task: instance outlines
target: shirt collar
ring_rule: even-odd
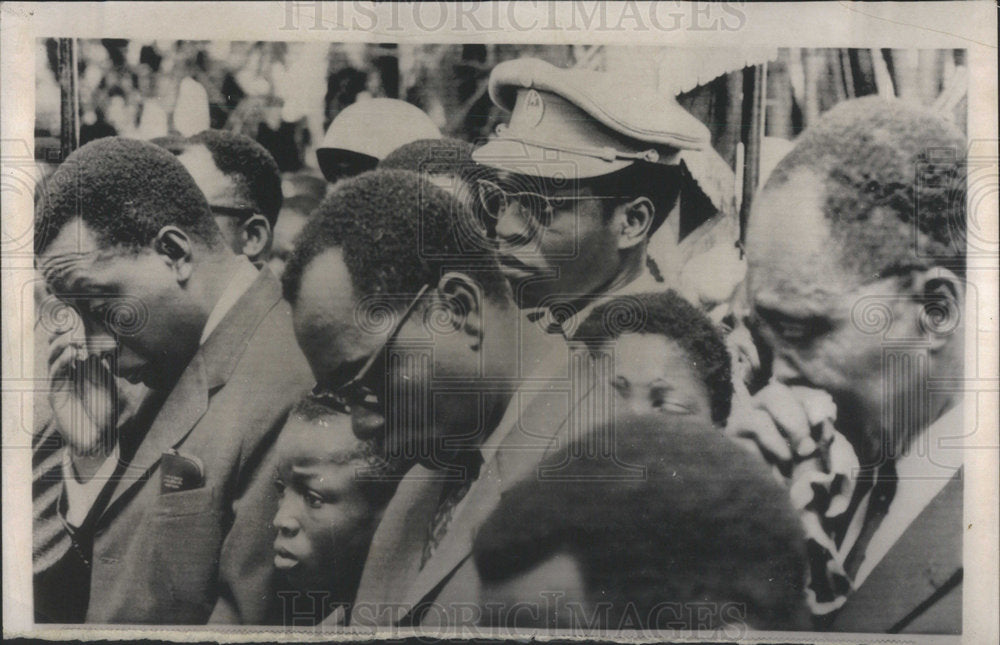
[[[911,480],[937,480],[945,482],[964,464],[963,431],[964,408],[963,403],[960,399],[956,404],[930,425],[926,432],[921,433],[912,440],[903,453],[896,461],[897,474],[900,481]]]
[[[210,313],[202,332],[199,344],[203,345],[228,312],[250,287],[259,276],[258,269],[244,256],[239,256],[237,268],[236,268],[217,302]]]

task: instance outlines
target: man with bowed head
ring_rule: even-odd
[[[800,136],[791,152],[778,165],[754,203],[747,230],[748,286],[752,318],[771,363],[771,382],[754,395],[751,407],[733,411],[730,432],[755,442],[766,458],[795,480],[803,462],[825,462],[837,474],[836,437],[847,439],[861,468],[845,468],[833,503],[822,514],[821,529],[827,533],[826,563],[813,563],[814,575],[825,570],[846,576],[849,585],[826,596],[813,610],[817,627],[839,631],[874,632],[961,633],[962,525],[962,402],[959,394],[933,389],[931,379],[954,379],[963,376],[963,312],[965,305],[965,139],[950,122],[902,102],[868,98],[840,103]]]
[[[567,432],[570,411],[578,407],[573,398],[589,391],[585,383],[571,384],[565,376],[566,362],[549,361],[546,353],[521,356],[520,312],[492,251],[486,243],[464,252],[461,241],[468,214],[454,197],[413,172],[380,169],[340,183],[308,222],[283,276],[285,295],[293,307],[295,332],[318,381],[313,400],[350,414],[355,435],[385,441],[388,458],[417,462],[404,476],[375,533],[351,615],[351,626],[426,625],[460,626],[466,620],[461,610],[478,597],[480,582],[470,558],[473,534],[507,489],[533,473],[559,432]],[[557,352],[556,339],[529,324]]]
[[[177,158],[150,143],[107,137],[77,149],[52,176],[35,223],[36,262],[53,294],[78,312],[84,323],[85,350],[68,347],[49,358],[53,409],[67,441],[61,510],[75,543],[58,566],[82,573],[89,590],[86,622],[192,624],[216,621],[255,623],[265,621],[272,598],[269,523],[274,514],[272,445],[291,405],[309,383],[308,366],[295,344],[288,305],[282,301],[279,283],[267,269],[259,270],[226,245],[203,195]],[[131,423],[114,436],[114,414],[108,414],[110,373],[152,388]]]

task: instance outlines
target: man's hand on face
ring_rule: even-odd
[[[859,462],[853,447],[841,433],[834,428],[837,410],[832,398],[825,391],[799,386],[790,387],[774,380],[752,397],[745,390],[734,398],[734,411],[726,431],[733,439],[772,465],[775,477],[788,486],[790,500],[799,513],[806,536],[834,553],[835,548],[827,531],[827,521],[843,515],[850,507],[855,488],[855,476],[859,469]]]
[[[48,375],[50,386],[50,401],[59,431],[70,446],[78,476],[84,480],[89,479],[114,448],[114,434],[118,421],[119,405],[117,389],[106,357],[91,353],[78,341],[72,340],[73,330],[56,333],[49,340]]]
[[[822,437],[836,431],[831,427],[836,416],[836,408],[829,394],[820,390],[799,386],[790,387],[773,380],[753,396],[745,392],[743,396],[734,396],[734,408],[726,430],[729,435],[759,453],[766,462],[775,466],[784,477],[790,477],[795,466],[805,461],[823,458],[822,450],[818,450]]]

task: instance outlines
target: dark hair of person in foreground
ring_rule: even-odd
[[[594,455],[595,434],[579,438],[545,460],[535,476],[519,484],[507,494],[476,536],[473,555],[488,599],[492,588],[508,602],[493,606],[492,622],[511,627],[520,626],[518,615],[504,613],[516,603],[543,603],[540,593],[565,593],[565,598],[584,597],[584,602],[534,626],[584,627],[573,616],[601,629],[713,629],[744,625],[756,629],[796,629],[806,617],[803,594],[806,556],[802,531],[787,494],[762,463],[717,432],[686,419],[653,416],[619,419],[614,425],[595,428],[593,433],[613,433],[615,455]],[[560,588],[558,579],[548,578],[532,597],[511,598],[501,592],[556,556],[568,556],[575,562],[583,585],[582,593]]]

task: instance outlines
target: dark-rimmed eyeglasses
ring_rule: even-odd
[[[584,195],[576,196],[551,196],[532,191],[509,190],[492,181],[481,179],[476,184],[478,200],[484,215],[495,223],[515,204],[541,227],[548,227],[553,221],[556,211],[564,209],[575,202],[591,199],[600,200],[621,199],[617,196]]]
[[[352,406],[360,405],[375,406],[379,401],[378,395],[372,387],[365,382],[372,368],[384,355],[389,345],[397,336],[417,306],[420,300],[429,289],[430,285],[423,285],[396,321],[393,327],[380,346],[366,361],[353,378],[332,390],[324,384],[317,383],[309,397],[315,402],[328,407],[338,412],[350,414]]]

